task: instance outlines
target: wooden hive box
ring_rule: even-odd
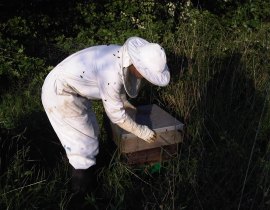
[[[121,153],[125,158],[128,164],[133,164],[150,163],[159,162],[163,160],[167,159],[171,157],[177,153],[178,145],[182,140],[183,124],[168,113],[155,104],[150,105],[146,105],[137,107],[137,111],[133,110],[127,110],[130,117],[140,124],[147,125],[157,133],[157,140],[153,143],[148,143],[132,134],[122,129],[118,126],[114,124],[111,124],[113,133],[113,138]]]

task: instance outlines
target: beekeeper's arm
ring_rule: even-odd
[[[155,132],[151,130],[148,126],[139,124],[129,117],[124,108],[124,104],[121,98],[121,84],[119,84],[114,82],[112,77],[106,77],[111,79],[109,80],[111,81],[105,81],[108,79],[104,78],[103,78],[102,82],[101,80],[99,85],[100,89],[100,93],[102,98],[104,108],[107,115],[113,123],[117,124],[118,126],[127,131],[134,134],[135,135],[140,138],[149,143],[153,142],[156,138],[156,136]]]

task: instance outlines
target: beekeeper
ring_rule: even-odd
[[[137,37],[131,37],[125,42],[123,46],[113,45],[103,45],[87,48],[69,56],[55,67],[48,75],[45,80],[42,90],[42,102],[50,122],[66,152],[69,162],[73,167],[76,175],[76,170],[81,172],[96,164],[96,156],[99,151],[99,144],[98,140],[99,130],[95,114],[91,108],[91,100],[102,100],[105,111],[111,122],[134,134],[143,140],[150,143],[154,141],[156,137],[155,132],[145,125],[140,125],[133,121],[126,113],[125,108],[130,107],[135,108],[127,101],[126,92],[129,97],[133,98],[137,96],[143,78],[155,85],[161,86],[165,86],[169,83],[170,75],[166,62],[166,56],[163,48],[158,44],[149,42],[144,39]]]

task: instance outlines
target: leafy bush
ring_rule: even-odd
[[[117,150],[108,139],[112,138],[106,130],[101,103],[95,101],[94,106],[101,129],[100,141],[101,153],[99,159],[98,189],[86,197],[85,202],[87,206],[97,209],[231,209],[269,209],[269,144],[268,137],[270,132],[269,103],[269,14],[269,5],[267,1],[259,0],[250,2],[236,1],[199,2],[199,10],[197,1],[147,1],[143,2],[133,1],[60,1],[43,0],[39,1],[16,2],[15,9],[8,13],[9,3],[4,4],[5,12],[1,13],[0,34],[0,146],[0,209],[65,209],[71,196],[68,187],[68,163],[63,150],[42,108],[40,100],[40,91],[44,78],[54,66],[69,54],[92,45],[112,43],[121,44],[130,36],[140,36],[154,42],[158,42],[165,48],[172,77],[170,84],[164,88],[154,87],[148,84],[149,88],[144,88],[135,104],[156,103],[185,123],[184,142],[179,145],[179,155],[169,161],[160,163],[159,170],[152,170],[150,165],[144,166],[132,167],[122,163]]]

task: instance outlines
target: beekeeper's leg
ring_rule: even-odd
[[[74,101],[75,105],[69,104],[65,100],[65,106],[72,105],[67,109],[75,109],[83,106],[82,110],[79,110],[80,114],[66,117],[63,118],[63,122],[64,126],[60,126],[61,129],[56,128],[58,136],[62,144],[66,151],[67,156],[71,165],[76,169],[87,169],[92,166],[96,164],[96,156],[98,153],[98,126],[95,115],[91,109],[90,101],[86,101],[86,100],[82,98],[78,98]],[[63,109],[59,112],[64,112]]]
[[[69,162],[75,170],[79,170],[85,175],[75,175],[80,173],[74,173],[73,179],[75,184],[76,183],[83,185],[84,181],[80,182],[74,180],[81,180],[86,179],[88,172],[83,173],[82,171],[92,167],[96,162],[96,156],[98,153],[98,125],[94,114],[91,108],[91,102],[88,100],[79,96],[70,94],[61,94],[57,93],[53,80],[54,74],[50,74],[43,85],[42,94],[42,102],[49,119],[61,143],[65,149]],[[79,190],[81,187],[77,187]]]
[[[91,136],[93,137],[87,139],[86,141],[84,138],[80,144],[70,145],[70,149],[65,143],[64,147],[66,150],[69,161],[71,165],[71,188],[73,192],[85,193],[90,186],[90,188],[94,185],[93,181],[95,181],[95,172],[96,156],[98,153],[98,141],[97,136],[95,137]],[[94,115],[88,114],[88,117],[91,119],[92,125],[97,123]],[[93,133],[94,133],[98,134],[99,133],[94,131]],[[96,129],[93,130],[97,130],[97,127]],[[81,125],[83,124],[82,122]],[[77,153],[76,151],[77,148]]]
[[[72,167],[71,172],[72,184],[71,182],[73,192],[79,192],[84,193],[86,190],[91,180],[91,176],[93,175],[93,167],[96,163],[96,156],[98,153],[98,128],[95,116],[91,110],[92,109],[88,109],[86,113],[80,116],[66,117],[62,118],[62,120],[57,117],[52,113],[48,114],[50,120],[52,125],[58,136],[65,150],[70,163]]]
[[[71,136],[75,139],[81,141],[76,143],[70,144],[70,148],[65,142],[64,146],[71,165],[72,165],[71,169],[71,179],[72,177],[71,187],[73,192],[86,193],[87,189],[92,187],[96,183],[92,183],[95,181],[95,172],[96,156],[98,153],[98,126],[97,121],[95,115],[91,109],[91,104],[87,104],[88,108],[87,109],[87,115],[82,114],[82,116],[74,118],[76,119],[70,118],[66,119],[66,122],[78,131],[81,130],[81,132],[76,132],[76,134]]]

